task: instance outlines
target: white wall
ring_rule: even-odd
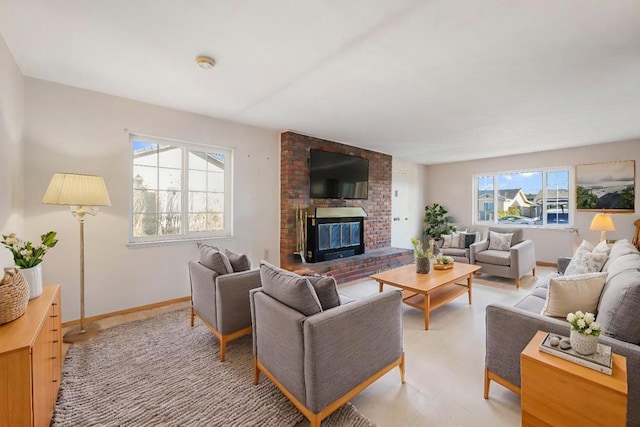
[[[16,233],[19,237],[24,238],[31,237],[24,235],[22,216],[22,177],[23,173],[22,154],[22,136],[24,117],[24,79],[2,37],[0,37],[0,234]],[[0,251],[0,267],[13,266],[13,260],[10,252],[2,247]]]
[[[234,149],[234,238],[213,241],[218,246],[247,253],[255,266],[268,250],[271,262],[279,264],[279,136],[278,132],[159,107],[44,81],[26,78],[24,149],[25,157],[25,229],[36,236],[49,230],[58,230],[59,243],[46,257],[43,266],[43,278],[45,283],[61,283],[62,289],[63,321],[79,318],[79,260],[78,223],[64,206],[41,205],[41,199],[53,172],[72,172],[102,175],[105,179],[113,206],[102,208],[96,217],[87,217],[85,225],[86,315],[91,316],[186,296],[190,294],[186,261],[197,258],[195,242],[162,246],[128,247],[128,224],[130,173],[130,150],[127,130],[133,133],[169,138],[197,143],[230,147]]]
[[[430,166],[428,170],[427,190],[429,203],[437,202],[442,204],[454,218],[455,222],[468,225],[472,223],[472,201],[473,173],[494,172],[542,167],[562,166],[625,160],[636,160],[636,201],[634,214],[612,214],[617,231],[607,233],[608,239],[632,239],[634,230],[633,223],[640,215],[639,178],[640,158],[640,140],[619,142],[569,149],[555,150],[536,153]],[[541,229],[529,228],[525,229],[525,238],[535,240],[537,261],[555,263],[558,256],[569,256],[573,253],[574,245],[585,239],[597,244],[601,233],[588,230],[594,213],[590,212],[574,212],[574,227],[578,229],[578,234],[572,233],[565,229]]]

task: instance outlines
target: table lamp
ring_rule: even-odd
[[[595,231],[601,231],[601,241],[606,241],[606,231],[616,231],[614,224],[610,215],[603,213],[597,213],[594,217],[590,225],[590,230]]]

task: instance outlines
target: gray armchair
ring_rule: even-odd
[[[535,254],[535,246],[533,240],[523,240],[523,230],[520,228],[489,228],[489,230],[498,233],[512,233],[511,245],[508,250],[497,250],[489,249],[490,245],[490,233],[487,231],[487,238],[480,242],[475,243],[470,246],[470,258],[471,263],[482,267],[480,273],[515,279],[516,288],[519,288],[520,282],[520,278],[530,271],[535,276],[536,261]]]
[[[197,262],[190,261],[188,264],[191,284],[191,299],[192,303],[190,323],[193,328],[195,316],[199,317],[218,339],[220,343],[220,360],[225,361],[227,342],[251,333],[251,316],[249,298],[249,290],[261,287],[260,274],[258,269],[220,275],[215,271]]]
[[[324,419],[388,371],[398,366],[404,384],[404,365],[401,291],[386,292],[342,305],[338,300],[331,309],[326,303],[328,294],[336,302],[337,290],[333,289],[320,289],[303,277],[261,264],[263,288],[252,290],[250,294],[253,323],[254,383],[258,384],[261,372],[271,380],[296,407],[309,419],[311,427],[318,427]]]

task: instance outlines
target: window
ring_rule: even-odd
[[[570,221],[570,203],[569,199],[570,177],[569,168],[553,169],[548,168],[534,171],[524,171],[504,172],[492,174],[478,174],[474,176],[474,191],[475,223],[518,224],[535,226],[554,225],[568,225]]]
[[[134,135],[130,135],[132,159],[132,173],[130,227],[130,242],[167,241],[231,235],[231,167],[232,153],[229,149],[199,146],[175,141]]]

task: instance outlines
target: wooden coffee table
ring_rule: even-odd
[[[403,302],[413,307],[424,311],[424,322],[425,330],[429,330],[429,317],[431,311],[468,292],[469,305],[472,303],[472,275],[482,267],[478,266],[455,262],[453,268],[446,270],[436,270],[432,268],[428,274],[416,274],[416,265],[412,264],[375,274],[370,277],[379,283],[379,292],[383,291],[383,285],[387,284],[403,290]]]

